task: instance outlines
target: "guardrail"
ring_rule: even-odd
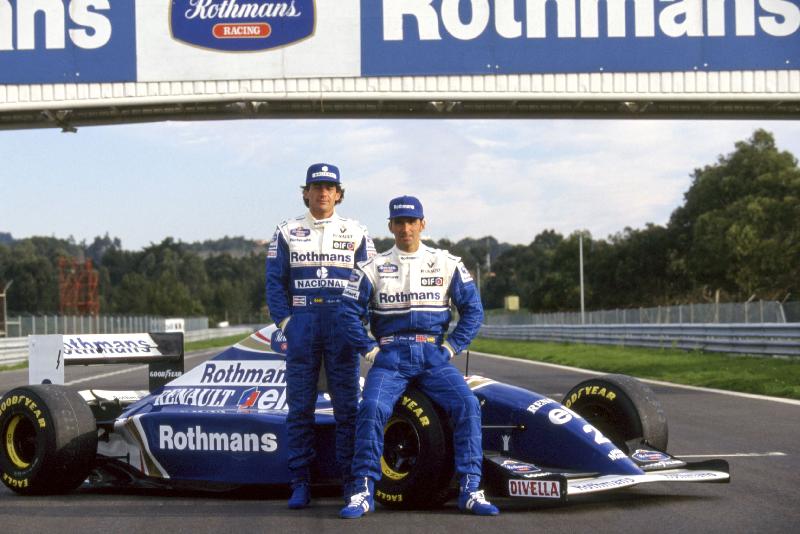
[[[497,339],[530,340],[663,348],[673,348],[714,352],[790,356],[800,356],[800,323],[768,323],[764,324],[686,324],[650,325],[645,324],[605,325],[482,325],[479,335],[486,338]]]
[[[28,341],[27,337],[21,338],[16,337],[14,338],[0,338],[0,365],[10,365],[27,360],[28,354]]]
[[[206,340],[236,335],[242,335],[243,337],[252,333],[260,327],[255,326],[238,326],[232,327],[206,329],[189,331],[184,334],[184,338],[185,342]]]
[[[28,337],[0,338],[0,365],[11,365],[28,360],[29,351],[28,346]],[[237,326],[232,327],[196,330],[186,332],[184,336],[185,341],[195,341],[211,339],[242,334],[243,337],[253,332],[258,327],[250,326]]]

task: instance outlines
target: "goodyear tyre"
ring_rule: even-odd
[[[634,378],[624,375],[613,374],[589,379],[578,384],[565,394],[562,404],[580,415],[599,430],[623,451],[628,452],[627,442],[633,440],[646,443],[659,450],[666,451],[668,439],[668,429],[666,417],[660,403],[651,389]]]
[[[97,431],[94,417],[89,407],[78,393],[57,385],[34,385],[14,389],[4,395],[0,401],[0,477],[5,485],[15,492],[28,495],[65,493],[77,487],[89,474],[95,458],[97,447]]]
[[[447,416],[417,389],[411,388],[402,395],[384,429],[384,451],[381,459],[382,477],[375,487],[375,499],[385,506],[396,508],[432,508],[443,504],[450,496],[450,484],[453,478],[454,466],[452,435]]]

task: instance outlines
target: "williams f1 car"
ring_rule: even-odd
[[[287,484],[291,478],[287,466],[285,340],[279,330],[270,325],[186,373],[182,373],[182,334],[145,334],[105,336],[47,336],[31,340],[30,385],[12,389],[0,399],[0,478],[14,492],[29,495],[68,492],[78,487],[129,487],[226,489],[253,484]],[[653,391],[629,376],[609,375],[580,382],[559,402],[528,390],[474,375],[465,378],[482,406],[485,488],[494,495],[537,501],[555,502],[586,494],[622,488],[648,482],[728,482],[729,465],[720,459],[692,464],[667,453],[667,420]],[[385,428],[382,479],[376,484],[375,499],[388,507],[413,508],[438,506],[451,497],[454,486],[452,432],[447,416],[422,393],[411,387],[401,398]],[[150,362],[150,377],[162,381],[149,392],[75,391],[62,385],[64,364],[106,362]],[[334,421],[329,397],[323,391],[318,397],[315,428],[317,457],[313,472],[315,482],[335,484],[338,471],[334,457]]]

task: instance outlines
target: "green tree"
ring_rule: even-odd
[[[735,298],[748,298],[752,293],[764,298],[781,298],[787,293],[797,291],[800,278],[800,171],[797,160],[791,153],[778,150],[771,133],[758,129],[749,140],[735,143],[736,150],[725,156],[720,156],[715,164],[694,171],[692,185],[685,195],[686,203],[673,213],[670,223],[680,255],[686,258],[685,266],[694,284],[721,289]]]

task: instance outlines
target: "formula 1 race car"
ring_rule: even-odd
[[[36,351],[31,349],[31,378],[38,384],[12,389],[0,399],[0,475],[4,484],[19,494],[48,494],[72,491],[79,486],[226,489],[252,484],[286,484],[290,481],[286,452],[285,338],[273,325],[261,330],[186,373],[172,371],[177,377],[149,392],[75,391],[36,377]],[[720,459],[692,464],[667,454],[667,420],[652,390],[629,376],[611,375],[584,380],[565,395],[562,403],[524,389],[478,376],[465,377],[482,406],[485,488],[494,495],[546,502],[564,501],[569,497],[656,481],[728,482],[729,465]],[[445,414],[413,386],[402,396],[385,428],[382,479],[376,485],[375,498],[387,507],[412,508],[438,506],[451,497],[454,485],[452,432]],[[134,350],[136,362],[165,355],[164,344],[155,334],[137,334],[132,342],[119,333],[113,341],[103,336],[57,336],[55,368],[71,362],[117,361]],[[321,392],[317,402],[315,482],[334,484],[339,473],[333,456],[334,422],[329,397]],[[151,366],[151,375],[166,376]]]

